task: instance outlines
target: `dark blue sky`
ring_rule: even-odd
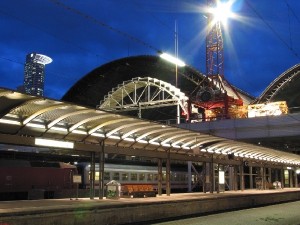
[[[46,67],[45,97],[60,99],[75,82],[98,66],[123,57],[138,55],[155,55],[157,49],[174,54],[174,25],[176,20],[178,25],[179,56],[188,64],[205,73],[205,30],[206,21],[204,17],[202,8],[206,6],[206,0],[69,0],[2,0],[0,4],[0,21],[1,27],[0,44],[1,48],[0,57],[0,87],[14,89],[23,83],[25,54],[36,52],[50,56],[54,61]],[[300,62],[300,16],[295,15],[300,9],[300,0],[236,0],[234,10],[243,20],[229,20],[228,29],[224,34],[225,46],[225,76],[229,82],[255,96],[259,95],[269,83],[287,69]]]

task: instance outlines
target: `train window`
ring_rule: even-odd
[[[122,176],[122,181],[128,181],[128,173],[122,173],[121,178]]]
[[[111,180],[110,175],[110,173],[108,172],[104,172],[104,180],[109,180],[110,181]]]
[[[137,174],[135,173],[131,173],[131,181],[137,181]]]
[[[166,181],[166,175],[167,174],[163,173],[162,180],[165,181]]]
[[[113,180],[117,180],[115,181],[120,180],[120,176],[119,172],[114,172],[113,175]]]
[[[152,181],[153,179],[153,174],[147,174],[147,181]]]
[[[174,173],[170,174],[170,180],[172,181],[176,181],[176,174],[172,174]]]
[[[145,174],[144,173],[140,173],[139,176],[139,181],[144,181],[145,179]]]
[[[95,172],[95,180],[99,180],[99,172]]]
[[[154,174],[154,181],[158,181],[158,174]]]

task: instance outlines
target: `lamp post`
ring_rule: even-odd
[[[159,51],[160,57],[173,64],[175,64],[176,68],[175,67],[176,71],[176,88],[177,86],[177,68],[180,67],[184,67],[186,65],[183,61],[178,58],[166,53],[160,52]],[[178,102],[177,107],[177,119],[176,121],[178,125],[180,122],[180,107]]]

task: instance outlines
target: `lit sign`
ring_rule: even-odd
[[[224,171],[219,171],[219,184],[225,184],[225,175]]]
[[[248,118],[264,116],[278,116],[283,114],[287,114],[288,110],[288,109],[287,105],[285,101],[280,101],[278,102],[274,102],[265,104],[261,104],[249,105],[248,108]]]
[[[73,149],[74,147],[74,143],[72,142],[62,141],[47,139],[39,138],[35,138],[35,145],[51,147],[68,148]]]

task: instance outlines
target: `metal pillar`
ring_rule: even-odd
[[[240,172],[239,170],[240,176],[240,190],[243,191],[244,191],[244,185],[245,187],[244,182],[244,166],[243,161],[242,163],[239,167]]]
[[[238,187],[237,182],[237,166],[234,166],[234,178],[233,183],[234,181],[233,185],[234,183],[234,190],[237,191],[237,185]]]
[[[293,171],[292,170],[288,170],[289,178],[289,183],[290,183],[289,187],[292,188],[293,186]]]
[[[158,195],[161,196],[162,194],[162,159],[158,159]]]
[[[265,169],[263,165],[262,167],[260,167],[261,181],[262,190],[265,190]]]
[[[268,182],[272,183],[272,172],[271,168],[268,168]]]
[[[282,166],[281,171],[281,184],[282,190],[285,186],[285,185],[284,178],[285,180],[284,175],[284,169]]]
[[[279,181],[278,170],[279,169],[275,169],[275,181]]]
[[[217,187],[216,187],[217,189],[217,193],[220,193],[220,189],[219,178],[219,172],[220,166],[218,162],[217,167],[217,177],[218,175]]]
[[[234,190],[234,167],[230,166],[229,169],[229,190]]]
[[[91,159],[90,174],[90,199],[94,199],[95,193],[95,152],[91,152]]]
[[[253,177],[253,167],[251,166],[249,166],[249,173],[250,185],[250,189],[253,189],[254,188]]]
[[[206,164],[204,161],[202,165],[203,165],[202,173],[203,179],[202,179],[203,193],[206,193]]]
[[[170,149],[168,149],[167,152],[166,168],[166,192],[167,196],[170,196],[171,190],[171,184],[170,180],[171,176],[170,159]]]
[[[188,192],[192,192],[192,173],[191,175],[192,162],[190,161],[188,161]]]
[[[180,106],[178,101],[177,108],[177,124],[180,124]],[[176,65],[177,65],[177,64],[176,63]]]
[[[212,162],[210,164],[210,172],[209,170],[210,174],[209,172],[210,182],[210,193],[213,193],[215,189],[215,179],[214,172],[215,174],[214,170],[213,159],[213,154],[212,157]]]
[[[105,164],[104,160],[105,160],[104,154],[104,150],[105,146],[104,139],[101,143],[101,149],[99,155],[99,199],[103,199],[104,195],[104,162]]]
[[[298,188],[298,180],[297,171],[295,168],[294,173],[295,183],[295,187]]]

